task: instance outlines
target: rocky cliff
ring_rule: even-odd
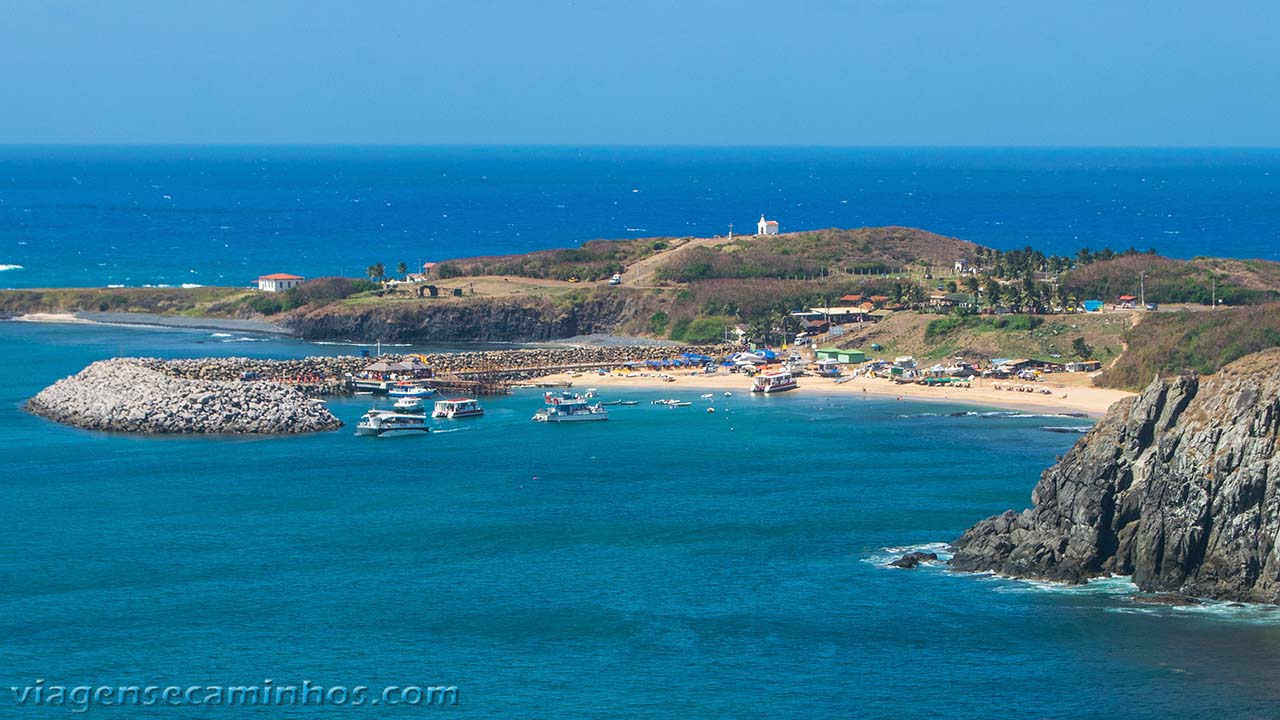
[[[530,297],[514,299],[470,298],[459,300],[412,301],[371,306],[331,305],[293,315],[285,322],[295,333],[306,339],[340,339],[366,341],[435,343],[444,342],[546,341],[594,333],[607,333],[643,313],[643,298],[637,293],[615,291],[596,294],[573,302]]]
[[[952,569],[1075,582],[1106,574],[1132,575],[1139,589],[1243,601],[1280,603],[1280,457],[1277,453],[1277,429],[1280,424],[1280,349],[1243,357],[1212,376],[1156,380],[1137,397],[1116,403],[1105,417],[1042,477],[1032,495],[1033,507],[1020,513],[1009,511],[974,525],[956,543]]]
[[[201,433],[280,434],[333,430],[343,425],[324,405],[291,388],[276,383],[203,380],[177,377],[167,372],[164,361],[128,358],[95,362],[76,375],[56,382],[27,402],[27,410],[51,420],[93,430],[144,433]]]

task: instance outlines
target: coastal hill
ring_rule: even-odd
[[[1187,376],[1153,381],[1139,396],[1120,401],[1055,465],[1045,472],[1032,494],[1033,507],[1020,513],[1012,511],[978,522],[956,541],[952,569],[968,571],[992,571],[1004,575],[1072,582],[1109,574],[1131,575],[1140,590],[1241,601],[1280,603],[1280,505],[1274,500],[1280,496],[1280,350],[1270,350],[1241,358],[1210,377]]]
[[[911,355],[931,363],[958,355],[981,360],[1000,357],[1100,360],[1107,366],[1098,383],[1137,391],[1155,374],[1208,373],[1248,353],[1280,344],[1280,263],[1215,258],[1173,259],[1135,250],[1082,250],[1073,256],[1048,256],[1030,247],[1003,251],[913,228],[886,227],[711,238],[669,237],[591,241],[575,247],[508,255],[443,260],[412,281],[386,279],[382,263],[369,266],[369,279],[315,278],[285,292],[264,293],[244,288],[103,288],[0,291],[0,316],[40,313],[148,313],[195,318],[265,321],[307,339],[403,342],[544,341],[607,332],[687,343],[717,343],[741,330],[750,341],[781,345],[802,329],[794,311],[849,304],[848,295],[874,298],[872,322],[844,326],[841,333],[817,338],[825,346],[862,349],[882,356]],[[1158,312],[1113,307],[1122,294],[1160,304]],[[1091,298],[1106,302],[1106,312],[1068,312]]]

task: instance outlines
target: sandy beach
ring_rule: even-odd
[[[1081,414],[1099,420],[1113,402],[1134,395],[1127,391],[1086,386],[1087,375],[1049,375],[1049,380],[1036,383],[982,379],[975,379],[970,388],[950,387],[946,388],[896,383],[885,379],[857,377],[839,384],[830,379],[810,376],[798,378],[799,387],[790,393],[810,393],[826,395],[870,395],[907,400],[940,401],[1003,409],[1045,413],[1064,413]],[[750,379],[741,373],[721,373],[709,375],[695,375],[688,371],[665,372],[676,380],[666,381],[656,373],[560,374],[546,377],[543,381],[572,383],[573,388],[594,387],[614,391],[625,388],[669,390],[674,398],[683,394],[732,391],[736,394],[749,392]],[[1050,394],[997,390],[992,386],[1033,385],[1049,389]]]
[[[291,335],[289,329],[265,321],[248,319],[192,317],[146,313],[114,312],[95,312],[83,311],[74,313],[30,313],[8,318],[12,321],[63,324],[94,324],[186,329],[198,329],[278,335]]]

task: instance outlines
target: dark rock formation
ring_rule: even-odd
[[[976,524],[956,542],[951,568],[1077,583],[1102,574],[1130,575],[1144,592],[1175,592],[1193,596],[1270,603],[1280,602],[1280,457],[1277,453],[1277,429],[1280,424],[1280,349],[1243,357],[1211,377],[1156,380],[1137,397],[1116,403],[1101,422],[1085,435],[1060,462],[1045,472],[1032,495],[1033,507],[1020,513],[1009,511]]]
[[[917,567],[921,561],[935,561],[938,557],[936,553],[915,551],[915,552],[908,553],[888,564],[901,568],[910,569]]]
[[[291,388],[271,382],[235,382],[181,378],[163,372],[163,362],[138,359],[114,359],[93,363],[75,376],[58,381],[29,400],[26,407],[33,413],[61,423],[94,430],[160,434],[204,433],[281,434],[333,430],[343,425],[323,404]]]

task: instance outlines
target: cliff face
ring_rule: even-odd
[[[473,342],[554,340],[584,334],[610,332],[623,322],[633,319],[643,310],[641,299],[631,293],[613,292],[597,295],[577,303],[559,303],[543,298],[445,300],[361,307],[331,305],[291,317],[286,324],[304,339],[317,339],[398,342]]]
[[[1020,513],[1009,511],[974,525],[957,542],[952,569],[1077,582],[1102,574],[1132,575],[1139,589],[1254,602],[1280,603],[1280,457],[1277,453],[1277,429],[1280,424],[1280,350],[1246,356],[1210,377],[1154,381],[1140,396],[1120,402],[1055,465],[1045,472],[1032,495],[1033,507]]]

